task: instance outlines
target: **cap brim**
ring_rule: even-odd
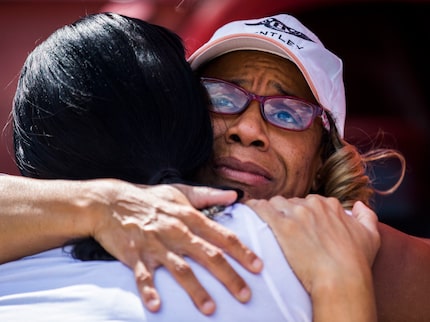
[[[274,41],[270,41],[267,37],[262,37],[258,35],[240,34],[236,34],[233,36],[226,36],[204,45],[191,55],[188,60],[193,70],[195,70],[203,64],[220,56],[233,51],[246,50],[252,50],[261,51],[277,55],[290,60],[294,62],[294,60],[286,50],[278,45]]]

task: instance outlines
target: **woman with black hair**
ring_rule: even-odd
[[[116,14],[105,13],[88,16],[55,32],[29,55],[22,70],[14,102],[13,123],[16,159],[23,176],[42,179],[87,179],[112,178],[110,184],[122,184],[118,179],[144,184],[192,182],[194,173],[209,158],[212,147],[212,133],[205,93],[185,60],[183,47],[178,37],[164,28]],[[221,212],[205,211],[210,218],[221,222],[261,256],[266,266],[261,274],[251,274],[231,258],[226,259],[214,248],[204,248],[215,260],[209,270],[219,264],[230,265],[244,277],[254,290],[252,301],[245,305],[237,304],[234,298],[246,303],[251,296],[243,280],[237,285],[217,276],[224,285],[189,258],[185,266],[179,257],[174,266],[170,258],[177,256],[164,248],[174,248],[188,231],[176,227],[174,218],[163,219],[161,215],[146,218],[141,224],[150,232],[153,224],[170,231],[169,240],[160,241],[159,248],[139,250],[161,254],[154,266],[166,265],[155,273],[155,283],[164,301],[164,309],[157,315],[141,307],[140,292],[150,311],[160,310],[158,296],[149,296],[135,285],[133,274],[119,261],[101,261],[96,259],[113,259],[113,255],[125,262],[129,253],[108,254],[95,240],[85,238],[71,241],[69,245],[0,265],[0,320],[22,320],[153,321],[162,320],[193,321],[210,319],[194,309],[186,292],[204,300],[194,303],[202,312],[211,315],[216,307],[204,289],[208,289],[219,306],[214,316],[223,321],[232,320],[312,321],[311,297],[314,304],[314,321],[343,320],[371,321],[376,317],[370,268],[379,245],[375,214],[366,212],[359,203],[354,210],[365,217],[365,226],[352,217],[348,224],[357,231],[357,240],[345,240],[346,249],[361,254],[353,264],[347,263],[332,273],[336,282],[323,299],[337,298],[346,293],[352,297],[335,303],[331,306],[321,305],[322,294],[304,288],[291,269],[268,226],[245,205],[236,204]],[[182,274],[190,274],[190,265],[204,287],[183,290],[180,285]],[[143,245],[134,245],[136,230],[130,229],[129,234],[120,236],[136,249]],[[360,282],[346,286],[344,278],[355,274]],[[142,279],[142,267],[138,264],[132,267],[137,277]],[[192,250],[178,248],[178,252],[188,256]],[[249,257],[256,261],[256,255],[243,246]],[[116,206],[127,208],[126,202]],[[257,266],[252,271],[257,272],[262,268]],[[100,221],[99,226],[110,224]]]

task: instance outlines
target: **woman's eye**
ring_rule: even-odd
[[[226,97],[220,96],[216,97],[211,97],[211,100],[214,107],[223,111],[236,110],[236,106],[233,104],[232,100]]]
[[[271,113],[269,117],[272,121],[281,126],[286,125],[290,125],[288,126],[294,125],[300,123],[300,119],[301,118],[297,119],[297,114],[294,118],[293,114],[285,110],[278,110],[280,111],[275,111]]]

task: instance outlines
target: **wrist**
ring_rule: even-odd
[[[93,179],[95,180],[81,181],[78,184],[76,196],[74,200],[74,207],[76,207],[79,216],[77,216],[76,229],[79,237],[94,237],[101,226],[112,211],[111,201],[117,199],[118,186],[121,184],[121,180],[111,179]]]
[[[330,321],[332,322],[341,321],[376,321],[376,306],[373,287],[373,282],[370,268],[365,266],[358,269],[354,269],[320,278],[317,282],[313,284],[310,295],[312,300],[314,311],[314,322]]]

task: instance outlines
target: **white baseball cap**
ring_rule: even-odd
[[[346,112],[345,95],[343,79],[343,65],[341,59],[325,48],[321,41],[308,29],[293,16],[285,14],[280,14],[273,16],[249,20],[235,21],[227,24],[218,29],[209,41],[194,52],[188,60],[194,70],[213,59],[229,52],[241,50],[255,50],[274,54],[294,62],[301,71],[318,103],[331,114],[334,119],[339,134],[343,137]]]

